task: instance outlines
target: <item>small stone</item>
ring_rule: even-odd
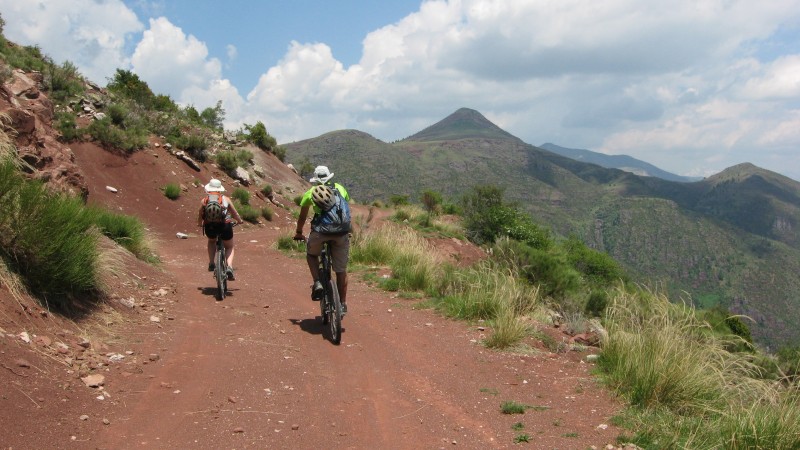
[[[25,368],[29,368],[30,367],[30,363],[26,360],[21,358],[16,360],[15,359],[15,364],[19,367]]]
[[[84,414],[80,416],[80,420],[85,421],[89,419],[89,416]]]
[[[117,193],[118,191],[118,189],[111,186],[106,186],[106,190],[113,193]]]
[[[100,374],[93,374],[81,378],[81,379],[87,387],[97,388],[104,385],[104,376]]]
[[[291,427],[291,429],[297,431],[295,430],[299,430],[300,427],[299,424],[293,424]]]
[[[104,425],[108,425],[110,424],[110,420],[106,418],[105,417],[102,421],[102,422]]]
[[[244,433],[244,429],[241,427],[236,427],[238,428],[234,428],[233,432],[236,433]]]
[[[154,353],[149,355],[149,360],[153,362],[160,360],[160,355]]]
[[[152,315],[150,317],[150,321],[154,323],[159,323],[161,320],[158,316]]]

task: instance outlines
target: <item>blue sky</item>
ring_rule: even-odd
[[[76,0],[0,0],[7,38],[17,43],[38,46],[57,61],[72,60],[85,76],[103,85],[117,67],[135,71],[156,92],[168,94],[179,103],[204,108],[222,100],[228,129],[262,121],[279,142],[286,143],[345,128],[359,129],[387,142],[407,137],[462,107],[474,108],[507,131],[536,146],[546,142],[612,154],[627,154],[681,175],[705,176],[746,161],[800,180],[800,0],[603,0],[429,0],[425,1],[309,0],[254,1]]]

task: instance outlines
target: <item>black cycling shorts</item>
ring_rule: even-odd
[[[223,240],[227,241],[233,238],[233,227],[232,223],[204,223],[204,228],[206,236],[210,239],[216,239],[218,235],[221,235]]]

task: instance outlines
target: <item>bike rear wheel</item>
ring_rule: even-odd
[[[217,293],[216,297],[219,302],[225,298],[227,288],[227,276],[225,264],[225,257],[224,250],[218,249],[215,256],[215,277],[217,284]]]
[[[330,302],[328,306],[328,321],[332,344],[333,343],[337,345],[341,343],[341,324],[342,310],[341,303],[336,283],[334,280],[329,280],[328,287],[330,294],[329,296]]]

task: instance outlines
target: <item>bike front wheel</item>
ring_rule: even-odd
[[[337,345],[341,343],[341,327],[342,307],[336,283],[334,280],[329,280],[329,287],[330,292],[329,299],[331,300],[328,309],[328,323],[331,336],[331,342]]]
[[[226,294],[227,288],[227,275],[225,265],[225,257],[224,252],[219,250],[216,252],[215,263],[216,264],[215,271],[215,277],[217,285],[217,293],[216,297],[219,302],[224,299]]]

